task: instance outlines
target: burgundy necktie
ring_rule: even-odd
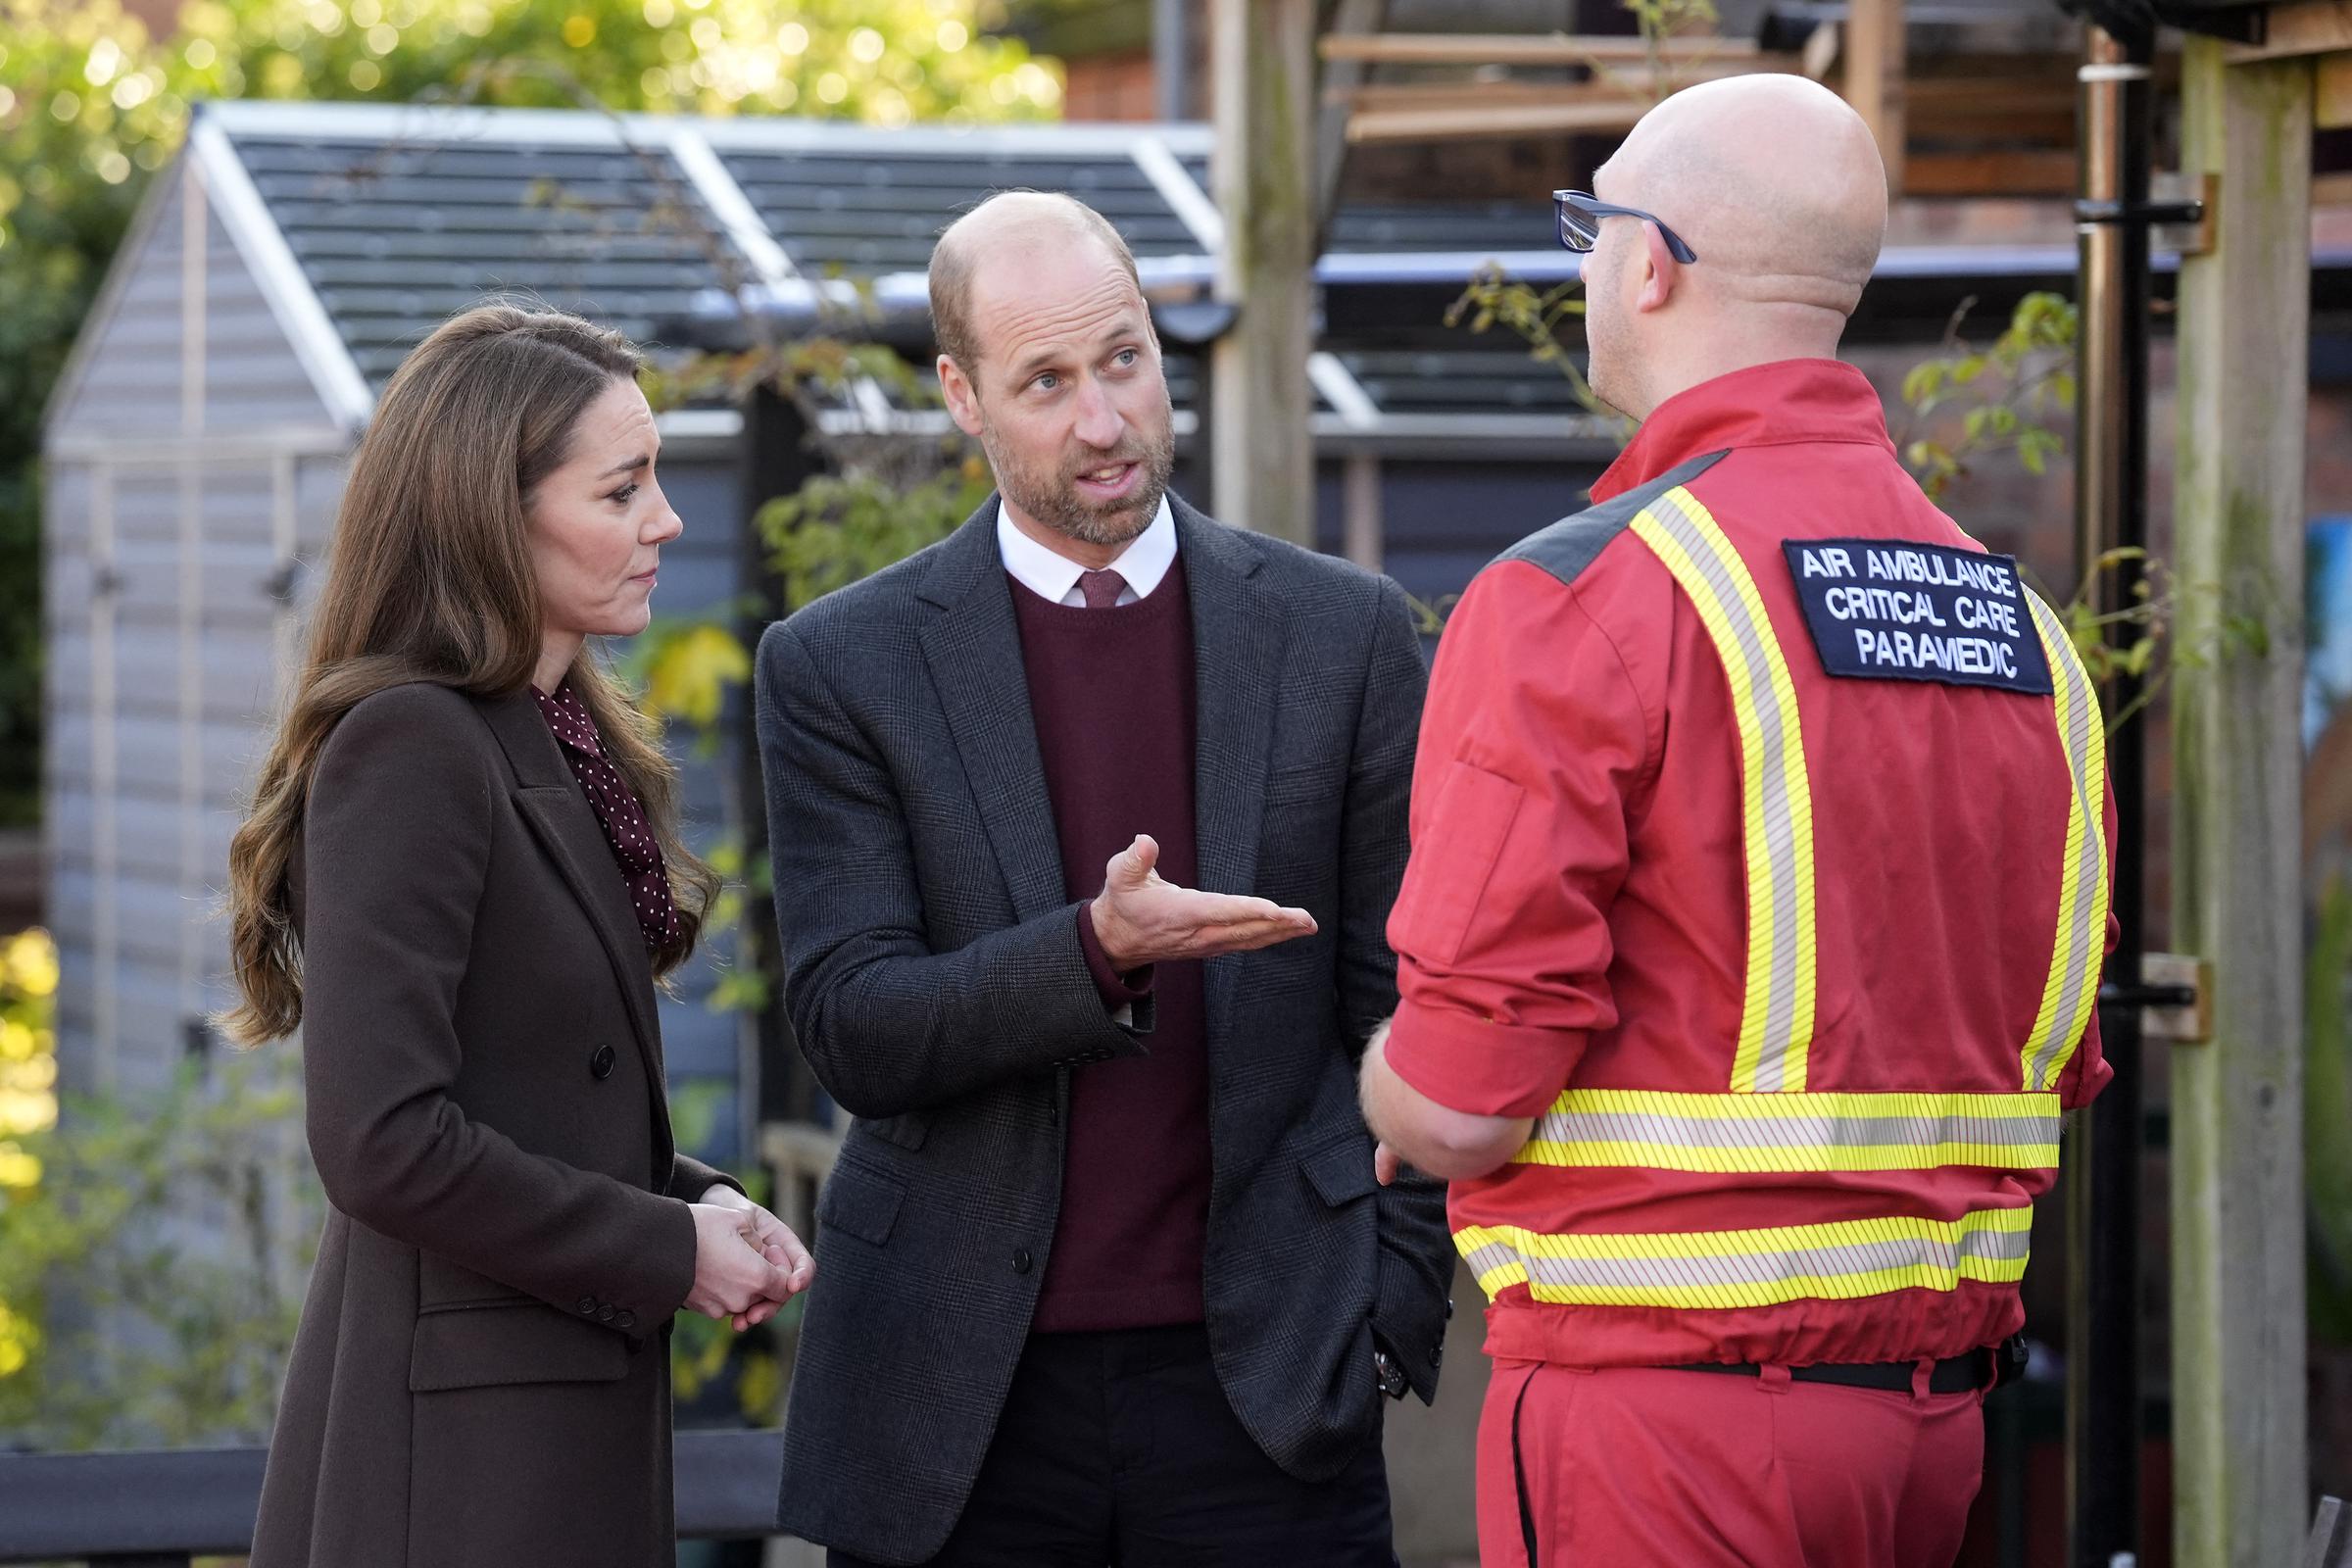
[[[1116,570],[1105,569],[1083,571],[1078,581],[1087,608],[1095,610],[1115,607],[1121,593],[1128,585]]]

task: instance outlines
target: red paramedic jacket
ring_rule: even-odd
[[[2055,1178],[2060,1111],[2087,1102],[2107,1081],[2092,1002],[2113,930],[2107,905],[2114,827],[2098,705],[2054,612],[1931,504],[1897,462],[1874,388],[1850,366],[1811,359],[1739,370],[1669,399],[1593,489],[1594,506],[1529,538],[1476,577],[1446,629],[1424,716],[1411,808],[1413,857],[1390,923],[1402,999],[1386,1051],[1396,1073],[1436,1102],[1471,1113],[1540,1117],[1528,1146],[1494,1174],[1451,1186],[1456,1242],[1489,1295],[1489,1353],[1580,1366],[1887,1361],[1960,1354],[2018,1331],[2032,1205]]]

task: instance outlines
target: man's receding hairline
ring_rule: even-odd
[[[1076,198],[1060,192],[1011,191],[990,196],[952,221],[935,244],[928,271],[930,304],[939,350],[971,377],[983,356],[970,306],[979,272],[979,240],[995,229],[1017,232],[1024,228],[1055,228],[1070,236],[1097,244],[1141,295],[1141,281],[1131,251],[1108,220]]]

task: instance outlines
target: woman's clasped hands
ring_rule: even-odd
[[[771,1212],[729,1187],[714,1184],[690,1208],[695,1223],[697,1244],[694,1285],[684,1303],[687,1309],[727,1321],[740,1333],[764,1322],[812,1281],[815,1263],[803,1242]]]

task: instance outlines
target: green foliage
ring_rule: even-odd
[[[993,484],[987,466],[975,453],[948,459],[938,473],[903,486],[871,471],[818,475],[793,495],[768,501],[754,521],[769,553],[770,566],[785,583],[788,608],[796,608],[883,568],[947,536],[986,499]]]
[[[1673,62],[1667,59],[1661,46],[1667,38],[1713,31],[1720,22],[1714,0],[1622,0],[1622,8],[1633,17],[1646,49],[1642,80],[1651,99],[1661,99],[1689,83],[1678,74]]]
[[[742,642],[725,626],[707,619],[662,615],[633,639],[622,671],[642,685],[642,706],[667,719],[683,719],[695,737],[698,755],[709,757],[715,754],[719,714],[727,692],[750,678],[752,661]]]
[[[192,101],[210,98],[441,100],[502,105],[821,116],[896,126],[920,119],[962,122],[1054,115],[1061,99],[1060,74],[1014,39],[983,35],[1004,20],[998,0],[804,0],[787,10],[751,0],[187,0],[171,38],[157,39],[116,0],[0,0],[0,827],[38,820],[40,664],[38,418],[144,184],[178,149]]]
[[[2105,726],[2111,735],[2159,699],[2180,673],[2210,668],[2220,660],[2232,657],[2266,658],[2271,648],[2271,609],[2242,589],[2233,597],[2212,582],[2181,582],[2163,560],[2142,548],[2118,548],[2095,559],[2073,599],[2059,604],[2055,595],[2043,593],[2058,609],[2092,685],[2102,689],[2122,685],[2129,697],[2111,708]],[[2107,578],[2119,578],[2129,585],[2116,609],[2102,613],[2095,609]],[[2192,636],[2180,635],[2183,622],[2193,628]]]
[[[56,1122],[57,1110],[53,1020],[58,969],[55,948],[46,933],[36,928],[17,934],[0,947],[0,1232],[11,1205],[36,1201],[43,1169],[38,1153],[27,1150],[24,1141],[47,1132]],[[40,1347],[38,1302],[11,1290],[0,1273],[0,1414],[5,1414],[13,1380],[21,1378]]]
[[[262,1442],[268,1435],[299,1310],[299,1291],[321,1216],[321,1200],[304,1158],[292,1053],[267,1052],[228,1060],[208,1077],[190,1064],[161,1096],[71,1101],[60,1123],[24,1143],[42,1169],[37,1186],[0,1190],[0,1301],[31,1350],[22,1366],[0,1378],[0,1428],[51,1449]]]
[[[1482,334],[1499,323],[1528,343],[1531,359],[1554,367],[1569,382],[1573,396],[1590,414],[1612,422],[1620,444],[1630,439],[1635,423],[1597,399],[1585,372],[1558,338],[1564,322],[1585,313],[1581,278],[1571,278],[1541,291],[1512,277],[1497,263],[1484,263],[1443,318],[1447,326]]]
[[[1969,346],[1958,334],[1974,300],[1964,301],[1952,318],[1941,354],[1915,366],[1905,376],[1901,394],[1917,424],[1941,413],[1936,432],[1907,437],[1898,444],[1925,492],[1936,501],[1968,472],[1971,461],[2010,451],[2028,471],[2039,476],[2064,451],[2064,438],[2041,421],[2045,416],[2072,410],[2075,389],[2074,365],[2080,315],[2072,302],[2054,293],[2038,290],[2023,297],[1999,336],[1982,351]],[[1959,436],[1948,433],[1953,413],[1960,415]]]

